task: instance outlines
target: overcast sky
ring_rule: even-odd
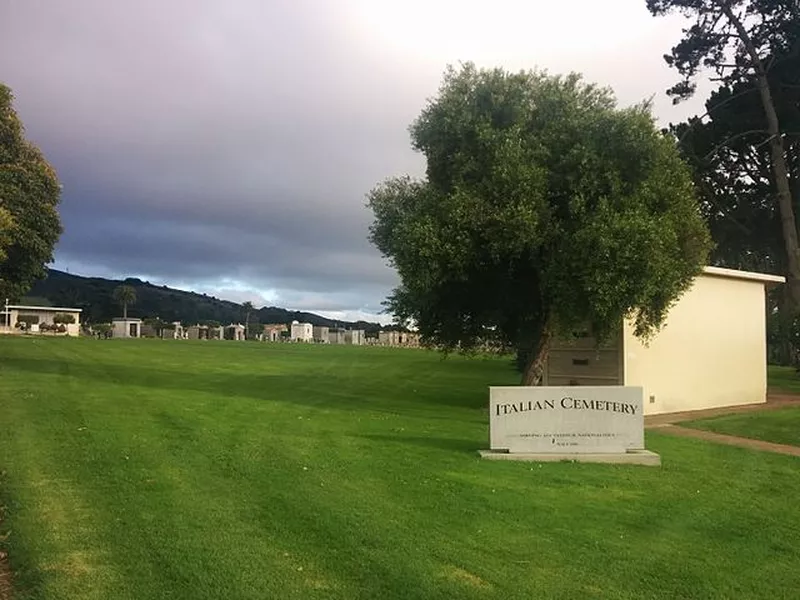
[[[64,188],[61,210],[65,231],[57,248],[55,266],[77,274],[116,277],[132,276],[239,301],[313,311],[338,318],[375,317],[397,277],[365,239],[371,215],[364,205],[366,192],[384,178],[401,173],[422,174],[425,163],[410,148],[407,127],[438,88],[446,65],[470,60],[481,66],[582,72],[588,80],[613,87],[623,106],[653,97],[657,116],[665,125],[701,111],[702,98],[674,107],[664,92],[677,78],[661,58],[680,38],[681,19],[650,17],[643,0],[479,0],[0,0],[0,79],[14,90],[17,109],[32,139],[56,168]]]

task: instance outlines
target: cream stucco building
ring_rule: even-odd
[[[553,343],[545,370],[543,385],[614,385],[641,386],[644,390],[645,415],[765,402],[767,383],[766,347],[766,288],[785,282],[783,277],[711,267],[707,267],[671,309],[663,327],[647,344],[634,337],[632,322],[623,323],[615,340],[598,350],[590,337]]]

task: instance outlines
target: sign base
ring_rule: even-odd
[[[575,462],[596,463],[627,464],[651,466],[661,466],[660,455],[648,450],[633,449],[625,452],[613,453],[557,453],[553,452],[547,453],[508,452],[499,450],[478,450],[482,458],[493,460],[510,460],[540,462]]]

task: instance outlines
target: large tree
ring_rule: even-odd
[[[782,274],[788,272],[780,209],[775,199],[777,192],[771,164],[771,150],[765,142],[766,121],[755,81],[742,81],[730,86],[723,85],[713,92],[706,103],[707,113],[704,118],[694,117],[671,128],[679,140],[682,153],[693,169],[703,212],[716,245],[711,262],[722,266]],[[795,198],[800,198],[800,54],[776,60],[768,74],[778,116],[786,131],[784,137],[790,186]],[[769,293],[769,330],[770,360],[788,364],[795,361],[797,341],[800,337],[800,323],[788,286],[780,286]]]
[[[129,285],[121,285],[114,289],[113,295],[114,301],[123,308],[123,318],[127,320],[127,312],[128,306],[136,303],[137,297],[135,288]]]
[[[524,356],[523,384],[538,385],[552,337],[588,327],[600,343],[616,332],[623,318],[633,318],[636,334],[645,338],[657,330],[673,302],[691,283],[704,264],[711,242],[698,208],[689,171],[679,156],[672,138],[659,132],[646,104],[619,109],[611,92],[583,82],[578,75],[552,76],[543,73],[479,70],[469,63],[458,70],[449,67],[440,90],[411,127],[413,146],[427,158],[427,177],[421,181],[405,177],[389,179],[371,191],[367,200],[375,215],[369,238],[398,271],[402,282],[386,302],[400,324],[415,322],[425,344],[466,351],[489,343]]]
[[[52,260],[54,247],[62,231],[57,208],[60,195],[60,186],[55,172],[38,149],[24,137],[24,129],[12,105],[13,97],[10,89],[0,83],[0,298],[18,299],[25,294],[33,283],[45,275],[45,265]]]
[[[0,207],[0,265],[6,260],[8,247],[14,242],[14,235],[15,223],[13,217],[9,211],[1,206]]]
[[[771,151],[766,141],[766,120],[755,82],[750,79],[731,85],[722,85],[712,93],[705,104],[708,113],[703,117],[695,117],[672,127],[683,155],[693,169],[702,207],[716,245],[712,257],[713,263],[725,266],[783,274],[787,270],[780,209],[776,201],[777,191],[774,174],[771,168]],[[786,152],[789,182],[794,196],[800,199],[800,55],[779,59],[768,74],[778,116],[787,130],[783,137]]]
[[[780,230],[788,293],[787,309],[796,314],[800,309],[800,251],[796,213],[797,191],[792,189],[785,137],[787,133],[786,123],[781,121],[776,100],[775,78],[770,78],[770,71],[796,58],[800,50],[800,2],[796,0],[647,0],[647,6],[654,15],[663,15],[678,11],[693,20],[692,25],[684,30],[684,36],[665,58],[684,78],[667,92],[677,101],[694,94],[696,85],[694,81],[702,69],[712,69],[724,86],[751,85],[759,101],[763,117],[747,135],[758,135],[760,143],[769,149],[768,167],[772,191],[765,199],[775,205],[780,219]],[[718,103],[710,108],[710,114],[719,107]],[[737,193],[732,187],[729,193]]]

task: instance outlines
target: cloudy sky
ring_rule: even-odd
[[[423,160],[410,149],[407,127],[437,89],[446,65],[470,60],[481,66],[546,69],[554,73],[580,71],[589,80],[613,87],[623,106],[651,97],[663,125],[698,112],[702,98],[674,107],[663,91],[677,79],[660,58],[680,38],[681,18],[651,18],[643,0],[479,0],[69,0],[0,0],[0,80],[12,88],[29,137],[37,143],[57,170],[64,187],[61,209],[65,230],[57,249],[55,266],[80,275],[131,276],[231,299],[312,311],[340,318],[374,317],[397,277],[365,239],[371,215],[364,205],[367,191],[388,175],[423,173]]]

